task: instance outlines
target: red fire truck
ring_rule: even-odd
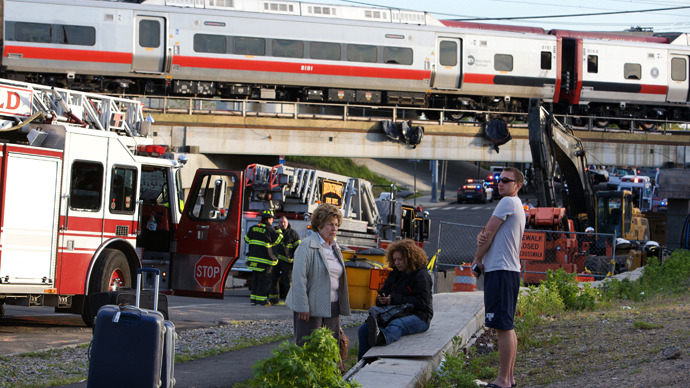
[[[82,314],[87,324],[92,319],[86,301],[89,294],[131,286],[137,268],[144,266],[162,269],[161,288],[182,295],[222,298],[227,273],[238,256],[242,207],[243,171],[215,170],[197,170],[187,204],[183,202],[180,174],[185,158],[174,160],[164,147],[152,145],[147,133],[149,123],[143,118],[140,102],[0,79],[0,126],[3,130],[0,159],[0,316],[3,304],[34,306],[55,306],[57,311]]]

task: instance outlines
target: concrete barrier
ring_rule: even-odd
[[[355,380],[365,388],[378,388],[383,386],[398,387],[415,387],[417,383],[427,378],[431,372],[435,371],[447,351],[451,349],[453,338],[460,335],[464,346],[483,327],[484,314],[483,291],[469,292],[440,293],[433,296],[434,315],[429,329],[425,332],[403,337],[397,342],[384,346],[373,347],[365,354],[363,359],[344,376],[347,381]]]

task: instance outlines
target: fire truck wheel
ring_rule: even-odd
[[[115,291],[122,287],[132,287],[132,280],[130,268],[125,256],[121,251],[113,249],[105,249],[99,257],[90,282],[89,290],[89,294],[98,292]]]

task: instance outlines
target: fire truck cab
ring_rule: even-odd
[[[87,325],[94,314],[88,310],[87,298],[90,294],[132,286],[137,269],[143,266],[162,269],[161,289],[177,294],[222,298],[226,275],[237,257],[240,228],[243,171],[217,170],[198,170],[186,203],[179,176],[186,158],[175,159],[164,147],[152,145],[146,136],[140,102],[10,81],[0,80],[1,126],[7,128],[0,149],[0,305],[55,306],[57,311],[82,314]]]

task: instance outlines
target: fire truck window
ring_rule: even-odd
[[[81,162],[77,161],[72,166],[70,193],[70,208],[75,209],[93,211],[99,210],[101,202],[103,185],[103,167],[100,163],[86,162]]]
[[[136,168],[115,167],[112,170],[110,195],[109,202],[109,208],[111,213],[118,213],[133,214],[135,207],[135,198],[134,193],[136,193],[137,172]]]
[[[236,176],[214,175],[207,175],[201,179],[201,184],[193,188],[194,191],[190,197],[190,203],[185,205],[186,208],[191,206],[191,216],[196,219],[203,221],[221,221],[227,219],[231,208],[233,195],[236,184]]]

